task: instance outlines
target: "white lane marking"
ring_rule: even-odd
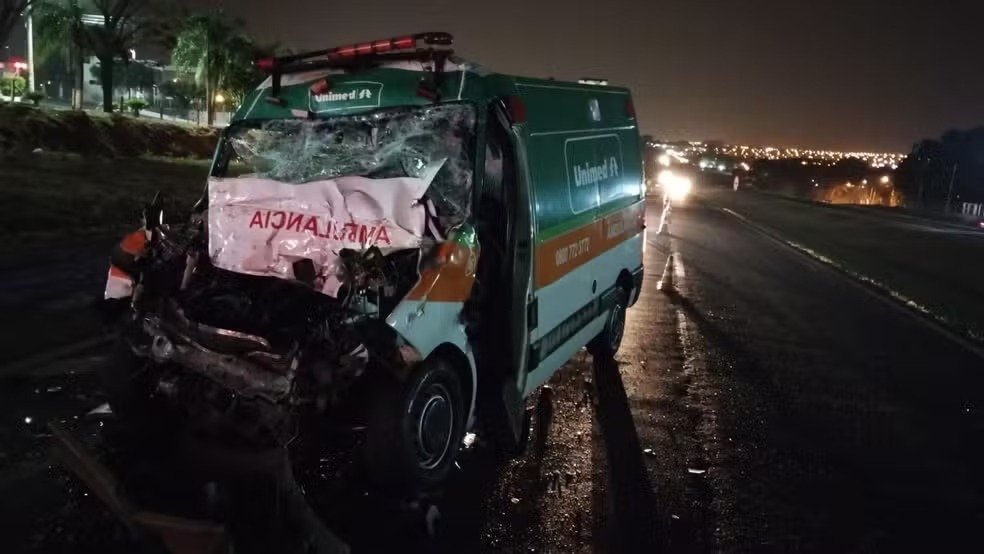
[[[676,309],[677,331],[683,356],[683,361],[682,368],[685,375],[692,375],[694,371],[695,349],[694,341],[688,320],[682,309],[678,308]]]
[[[681,279],[686,277],[686,272],[684,266],[683,259],[680,253],[678,252],[673,252],[674,260],[674,275],[676,279]]]
[[[966,229],[962,229],[951,227],[935,227],[923,224],[901,223],[895,223],[894,226],[903,229],[911,230],[929,233],[966,236],[971,236],[980,238],[984,238],[984,234],[979,230],[971,228]]]

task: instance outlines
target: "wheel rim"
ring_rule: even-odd
[[[429,470],[434,468],[441,464],[450,448],[453,434],[455,417],[454,409],[448,389],[439,383],[434,383],[419,390],[412,403],[410,412],[413,416],[414,442],[416,448],[417,462],[422,469]]]

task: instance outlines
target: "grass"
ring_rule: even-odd
[[[217,131],[119,115],[98,115],[77,111],[43,109],[22,105],[1,105],[0,111],[0,233],[13,239],[0,244],[0,253],[15,249],[34,239],[57,238],[112,231],[124,227],[132,228],[137,221],[141,207],[160,191],[171,201],[168,205],[181,207],[186,211],[202,191],[209,163],[217,138]]]
[[[97,115],[77,111],[44,109],[21,105],[2,105],[0,111],[0,231],[4,236],[17,239],[0,246],[0,252],[18,248],[26,241],[116,230],[123,226],[132,227],[138,220],[140,207],[160,191],[177,206],[188,207],[200,194],[217,137],[216,130],[190,127],[120,115]]]
[[[153,156],[206,159],[212,155],[218,135],[216,130],[193,127],[119,114],[99,115],[78,111],[45,109],[22,105],[0,105],[0,153],[10,157],[19,157],[38,148],[48,152],[60,152],[105,157],[130,157]]]
[[[793,201],[752,192],[706,191],[700,196],[713,205],[728,208],[796,243],[828,258],[851,271],[868,277],[915,302],[954,326],[981,338],[984,334],[984,280],[984,234],[949,228],[936,228],[930,223],[921,223],[917,220],[897,218],[883,210],[866,211],[859,208],[839,208]]]
[[[2,162],[3,181],[0,185],[0,234],[12,239],[8,243],[73,235],[106,232],[126,227],[132,227],[137,223],[141,207],[152,199],[157,191],[161,191],[170,205],[188,208],[197,200],[203,189],[210,162],[206,160],[131,158],[106,159],[57,154],[31,154],[21,157],[11,158]]]

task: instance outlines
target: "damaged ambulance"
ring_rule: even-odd
[[[597,356],[612,356],[620,346],[626,311],[640,295],[645,234],[645,208],[639,135],[631,96],[627,89],[516,77],[490,72],[453,56],[446,33],[424,33],[256,62],[269,77],[248,96],[221,137],[202,199],[187,222],[166,221],[159,201],[147,206],[142,229],[126,237],[113,252],[105,295],[127,306],[116,362],[106,369],[105,386],[116,413],[139,424],[184,433],[233,449],[285,449],[298,438],[341,426],[358,436],[355,456],[375,483],[404,490],[423,490],[439,484],[448,474],[466,431],[473,428],[504,457],[521,453],[530,427],[527,399],[583,346]]]

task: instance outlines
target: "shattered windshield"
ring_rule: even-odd
[[[216,177],[249,175],[295,184],[344,176],[362,176],[371,178],[414,177],[425,179],[438,170],[426,194],[436,205],[438,212],[453,219],[458,219],[467,213],[472,185],[475,112],[471,106],[463,104],[442,105],[377,111],[371,113],[317,120],[298,119],[243,122],[230,128],[225,137],[225,146],[213,173]]]

